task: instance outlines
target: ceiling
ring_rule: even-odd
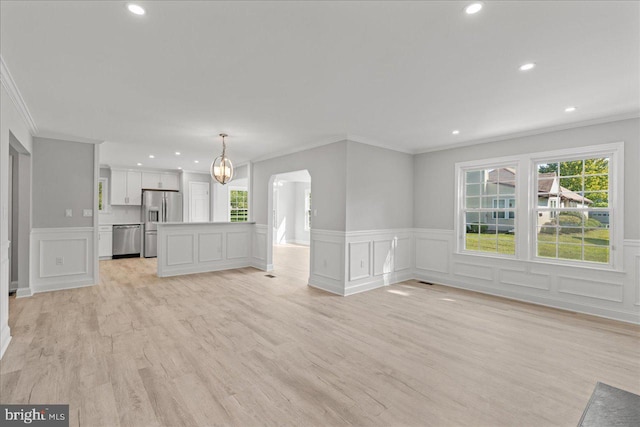
[[[41,133],[107,141],[101,146],[102,163],[197,170],[207,171],[210,160],[220,152],[219,132],[228,132],[228,155],[237,163],[347,138],[412,153],[480,141],[526,131],[607,117],[637,114],[640,109],[640,10],[638,2],[593,1],[515,2],[485,2],[483,10],[473,16],[464,13],[465,2],[359,2],[221,2],[187,1],[137,2],[147,10],[144,16],[132,15],[121,1],[1,1],[1,53]],[[530,60],[538,65],[526,73],[517,68]],[[571,104],[578,108],[574,113],[563,112]]]

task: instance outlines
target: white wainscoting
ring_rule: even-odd
[[[318,230],[310,230],[311,244],[310,242],[311,259],[309,285],[320,289],[340,295],[345,295],[345,233],[340,231]]]
[[[346,255],[346,261],[349,268],[345,275],[345,284],[344,295],[349,295],[408,280],[413,277],[413,249],[413,231],[409,229],[400,229],[396,230],[377,230],[349,232],[345,233]]]
[[[415,249],[414,278],[434,283],[467,289],[548,306],[640,324],[640,242],[633,240],[624,240],[624,272],[602,269],[570,266],[484,256],[467,255],[454,253],[454,230],[414,229]]]
[[[31,232],[30,277],[30,291],[34,293],[81,287],[95,284],[94,254],[94,227],[67,227],[65,228],[34,228]]]
[[[401,229],[399,230],[381,230],[346,232],[323,230],[311,230],[311,268],[309,285],[340,295],[346,296],[411,279],[413,274],[413,239],[412,230]]]
[[[253,245],[251,266],[265,271],[269,271],[273,270],[273,264],[268,264],[267,257],[268,226],[264,224],[255,224],[253,231]]]
[[[2,303],[0,306],[0,359],[2,358],[12,338],[10,332],[10,328],[8,324],[8,301],[9,269],[10,268],[8,255],[10,248],[10,244],[8,240],[0,241],[0,280],[2,284],[1,289],[3,293],[2,299]]]
[[[247,267],[253,265],[252,249],[255,231],[255,223],[167,223],[158,225],[158,276],[163,277]]]

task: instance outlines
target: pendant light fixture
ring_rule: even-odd
[[[231,161],[226,156],[226,144],[225,139],[228,135],[224,133],[218,134],[222,139],[222,154],[214,159],[211,165],[210,169],[210,173],[213,178],[221,184],[224,185],[231,181],[233,177],[233,166]]]

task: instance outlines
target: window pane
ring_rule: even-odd
[[[580,177],[560,178],[560,186],[561,186],[560,190],[563,191],[569,190],[575,192],[583,192],[583,178],[579,176]]]
[[[610,230],[606,228],[598,228],[594,229],[588,228],[584,228],[584,245],[590,245],[609,246],[610,242]]]
[[[608,263],[609,261],[610,250],[608,246],[607,247],[593,246],[584,246],[584,260],[586,261],[604,263]]]
[[[607,175],[609,172],[609,162],[610,164],[609,158],[605,157],[595,158],[585,159],[584,166],[585,171],[585,175],[590,175],[603,174]]]
[[[515,235],[511,233],[501,233],[497,235],[498,239],[498,253],[511,255],[515,255]]]
[[[557,243],[557,227],[540,227],[537,234],[538,242],[543,243],[553,243],[553,244]]]
[[[466,177],[465,181],[468,183],[478,183],[482,182],[483,175],[483,171],[479,170],[474,170],[476,171],[467,171],[466,173]]]
[[[498,190],[499,194],[504,194],[506,195],[515,194],[515,181],[503,182],[501,180],[500,185]]]
[[[478,197],[467,197],[466,200],[466,208],[479,208],[480,206],[480,198]]]
[[[469,224],[476,224],[480,222],[480,213],[478,212],[467,212],[465,215],[465,222]]]
[[[556,258],[557,256],[557,246],[554,244],[543,243],[539,243],[538,246],[538,250],[537,254],[539,257]]]
[[[583,160],[577,160],[573,161],[559,162],[559,176],[574,176],[578,175],[578,176],[583,174]]]
[[[558,258],[561,259],[578,260],[582,260],[582,246],[573,244],[566,244],[560,243],[558,246]]]
[[[586,204],[587,206],[592,208],[603,207],[609,207],[609,193],[606,191],[599,191],[597,192],[585,192],[584,196],[587,199]]]
[[[469,196],[479,196],[481,193],[481,185],[479,184],[472,184],[466,186],[466,195]]]

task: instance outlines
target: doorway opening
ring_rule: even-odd
[[[31,218],[31,155],[17,138],[10,131],[9,138],[8,223],[10,245],[9,252],[9,293],[15,293],[17,297],[31,296],[31,292],[29,280],[29,265]]]
[[[307,169],[293,172],[279,174],[272,176],[272,210],[270,214],[272,257],[273,268],[276,276],[286,276],[308,282],[310,267],[310,237],[312,225],[312,208],[311,177]]]

